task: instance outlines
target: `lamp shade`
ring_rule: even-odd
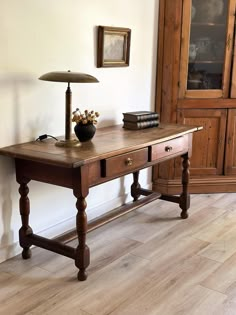
[[[64,71],[57,71],[55,72],[49,72],[39,77],[39,80],[49,81],[58,82],[77,83],[94,83],[99,82],[96,78],[88,74],[78,72]]]

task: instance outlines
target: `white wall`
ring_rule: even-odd
[[[0,147],[32,140],[45,133],[56,135],[64,135],[64,95],[67,84],[61,83],[38,81],[39,76],[50,71],[76,71],[89,73],[99,79],[100,84],[72,84],[73,100],[73,108],[90,108],[99,111],[101,115],[98,126],[102,126],[122,123],[122,112],[154,108],[158,11],[158,0],[10,0],[0,0],[0,118]],[[51,237],[75,227],[75,198],[70,190],[31,181],[29,185],[30,191],[31,211],[30,222],[34,232]],[[15,181],[14,162],[9,158],[0,156],[0,262],[19,253],[18,230],[21,224],[18,208],[18,186]],[[130,66],[123,68],[96,68],[96,25],[124,27],[132,28]],[[91,219],[130,199],[129,190],[131,175],[91,189],[88,199],[87,216]],[[151,180],[150,172],[142,171],[141,184],[148,187]]]

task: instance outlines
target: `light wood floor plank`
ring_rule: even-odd
[[[218,309],[214,312],[214,315],[235,315],[236,307],[236,300],[228,298],[220,305],[218,305]]]
[[[150,260],[152,256],[161,255],[157,253],[164,248],[168,247],[170,244],[171,249],[175,250],[177,244],[181,245],[181,239],[186,239],[184,238],[192,237],[197,231],[203,227],[208,227],[215,218],[219,217],[222,213],[222,209],[212,208],[208,208],[207,212],[203,209],[193,215],[187,220],[181,220],[180,223],[173,228],[169,228],[168,230],[165,230],[156,237],[152,239],[144,244],[139,246],[137,249],[131,252],[141,257],[148,257]],[[210,244],[208,242],[202,241],[202,248],[204,248]]]
[[[222,240],[231,238],[235,236],[236,214],[236,206],[235,209],[230,209],[226,212],[224,208],[220,208],[222,209],[222,215],[218,217],[213,221],[211,223],[211,227],[207,226],[202,228],[199,228],[197,232],[193,235],[193,237],[209,242],[213,242],[218,240]]]
[[[200,282],[217,268],[217,263],[207,259],[195,256],[190,259],[176,265],[170,269],[166,267],[166,272],[160,269],[160,273],[156,273],[150,282],[143,287],[143,291],[140,291],[128,299],[117,309],[111,315],[126,314],[149,314],[153,315],[155,314],[159,315],[164,314],[162,309],[168,308],[168,305],[172,305],[175,310],[174,304],[184,304],[186,300],[186,297],[193,288],[199,285]],[[194,297],[197,301],[199,298],[199,294]],[[172,314],[182,314],[181,312]]]
[[[137,314],[160,315],[204,315],[215,314],[218,309],[224,304],[226,300],[226,296],[217,292],[211,290],[207,290],[206,288],[196,285],[196,286],[188,288],[178,290],[177,292],[172,294],[172,298],[166,301],[166,299],[162,300],[157,299],[157,303],[153,304],[152,300],[152,305],[146,303],[145,306],[139,304],[137,309],[137,301],[131,302],[129,306],[133,305],[134,307],[127,308],[121,309],[123,308],[118,309],[111,313],[111,315],[118,315],[122,314],[129,315]],[[153,291],[153,301],[155,299]]]
[[[38,313],[43,315],[46,310],[50,314],[57,313],[59,314],[61,309],[65,310],[66,307],[68,314],[75,312],[77,308],[83,309],[90,314],[98,315],[99,314],[107,314],[121,303],[130,295],[137,290],[138,286],[141,290],[144,275],[147,271],[150,261],[128,254],[127,254],[100,271],[91,275],[86,282],[80,283],[71,283],[70,290],[62,290],[53,299],[53,297],[45,303],[37,308]],[[151,272],[148,280],[148,277],[145,282],[149,282],[151,278]],[[67,303],[65,306],[65,299]]]
[[[232,256],[236,251],[236,234],[233,238],[227,239],[218,240],[214,242],[201,251],[199,254],[200,255],[219,262],[224,262]]]
[[[228,295],[235,295],[236,298],[236,254],[235,254],[227,260],[222,264],[219,267],[219,268],[206,278],[202,283],[202,285],[206,286],[207,288],[219,291]]]
[[[22,260],[20,256],[0,264],[0,315],[56,315],[109,315],[236,315],[236,194],[209,194],[207,195],[192,195],[190,217],[186,220],[180,220],[180,210],[177,204],[157,200],[88,234],[88,244],[91,250],[91,263],[88,269],[89,276],[86,282],[78,282],[76,278],[77,269],[71,259],[37,248],[32,249],[33,255],[30,260]],[[73,240],[70,245],[77,246],[77,240]]]
[[[158,315],[164,314],[167,315],[179,314],[184,315],[204,315],[215,314],[219,307],[226,301],[227,297],[223,294],[207,289],[199,285],[198,285],[178,291],[176,298],[175,300],[173,295],[171,303],[166,303],[166,301],[162,301],[154,311],[153,314]]]

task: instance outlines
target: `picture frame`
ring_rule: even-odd
[[[131,29],[127,28],[120,27],[98,26],[97,51],[97,67],[125,67],[129,66],[130,54]]]

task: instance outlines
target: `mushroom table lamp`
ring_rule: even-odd
[[[68,83],[68,86],[65,95],[66,93],[65,102],[65,139],[56,142],[56,146],[71,147],[77,145],[79,143],[76,139],[72,139],[71,129],[72,123],[71,115],[72,115],[71,103],[72,97],[72,93],[70,87],[70,83],[94,83],[99,82],[96,78],[90,75],[83,73],[76,72],[72,72],[70,70],[66,71],[63,71],[51,72],[44,74],[38,78],[40,80],[58,82],[64,82]]]

